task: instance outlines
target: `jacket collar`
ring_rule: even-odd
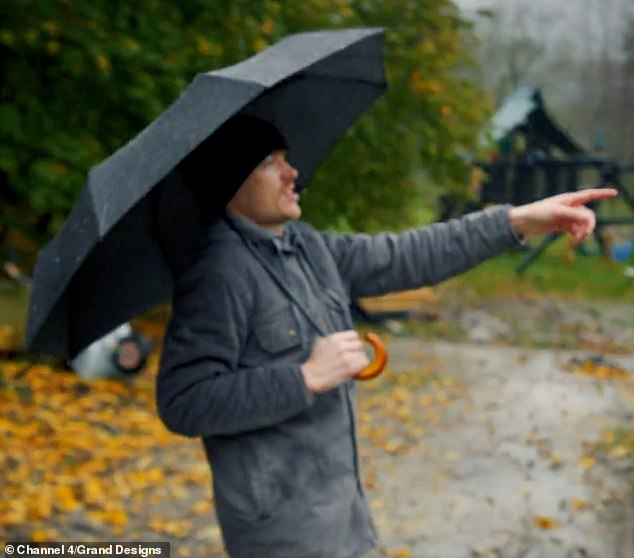
[[[281,236],[276,235],[270,231],[251,222],[233,213],[226,212],[224,218],[230,227],[236,229],[245,240],[256,243],[262,242],[273,245],[278,249],[287,252],[294,252],[300,241],[299,235],[297,233],[291,223],[285,225],[283,233]]]
[[[244,239],[255,242],[264,241],[271,241],[276,237],[272,232],[257,225],[235,214],[226,211],[224,218],[231,227],[232,228],[237,230]]]

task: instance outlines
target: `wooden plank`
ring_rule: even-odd
[[[403,291],[378,297],[364,297],[359,300],[362,307],[369,312],[392,312],[407,311],[414,312],[429,311],[435,308],[439,302],[438,296],[432,288],[424,287],[419,289]]]

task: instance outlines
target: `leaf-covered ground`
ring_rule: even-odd
[[[433,343],[408,335],[390,340],[391,364],[385,376],[359,385],[358,419],[364,477],[368,498],[388,554],[394,558],[461,558],[469,556],[545,558],[602,556],[584,534],[618,548],[620,535],[632,509],[621,478],[632,468],[631,416],[634,362],[628,355],[589,359],[587,354],[465,344]],[[222,541],[213,510],[210,474],[199,442],[169,434],[156,416],[153,395],[157,358],[154,353],[146,371],[129,383],[111,380],[85,381],[68,371],[19,361],[0,360],[0,494],[0,538],[7,540],[171,540],[173,556],[223,556]]]
[[[197,519],[212,514],[209,471],[198,443],[170,434],[156,416],[153,396],[156,361],[155,355],[146,372],[129,382],[110,380],[85,381],[71,372],[46,366],[4,361],[2,365],[2,387],[0,391],[0,430],[3,441],[0,457],[0,493],[0,539],[23,538],[29,540],[95,540],[136,539],[187,540],[203,524],[214,525],[208,518],[197,523]],[[207,544],[213,541],[212,533],[206,528]],[[188,546],[184,545],[178,555],[187,556]]]

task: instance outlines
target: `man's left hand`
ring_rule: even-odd
[[[551,232],[569,232],[577,243],[581,242],[585,237],[593,232],[596,222],[596,218],[594,212],[583,205],[591,202],[614,197],[618,194],[618,190],[607,188],[589,189],[557,195],[528,204],[511,208],[509,212],[509,221],[514,232],[521,236],[529,236],[543,234]]]

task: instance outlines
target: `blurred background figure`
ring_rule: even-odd
[[[132,377],[144,369],[151,346],[149,340],[135,331],[130,323],[125,323],[94,342],[67,363],[70,368],[85,379]],[[0,312],[0,348],[0,350],[9,354],[20,354],[23,349],[24,325],[21,318],[10,324],[9,316],[4,316],[11,308],[3,308],[4,312]],[[15,313],[22,315],[32,280],[14,261],[2,262],[0,277],[4,277],[23,292],[21,299],[17,300]]]
[[[93,343],[68,362],[70,368],[82,377],[87,379],[106,378],[119,378],[128,377],[138,374],[144,367],[151,347],[147,339],[135,331],[129,323],[124,323]]]

